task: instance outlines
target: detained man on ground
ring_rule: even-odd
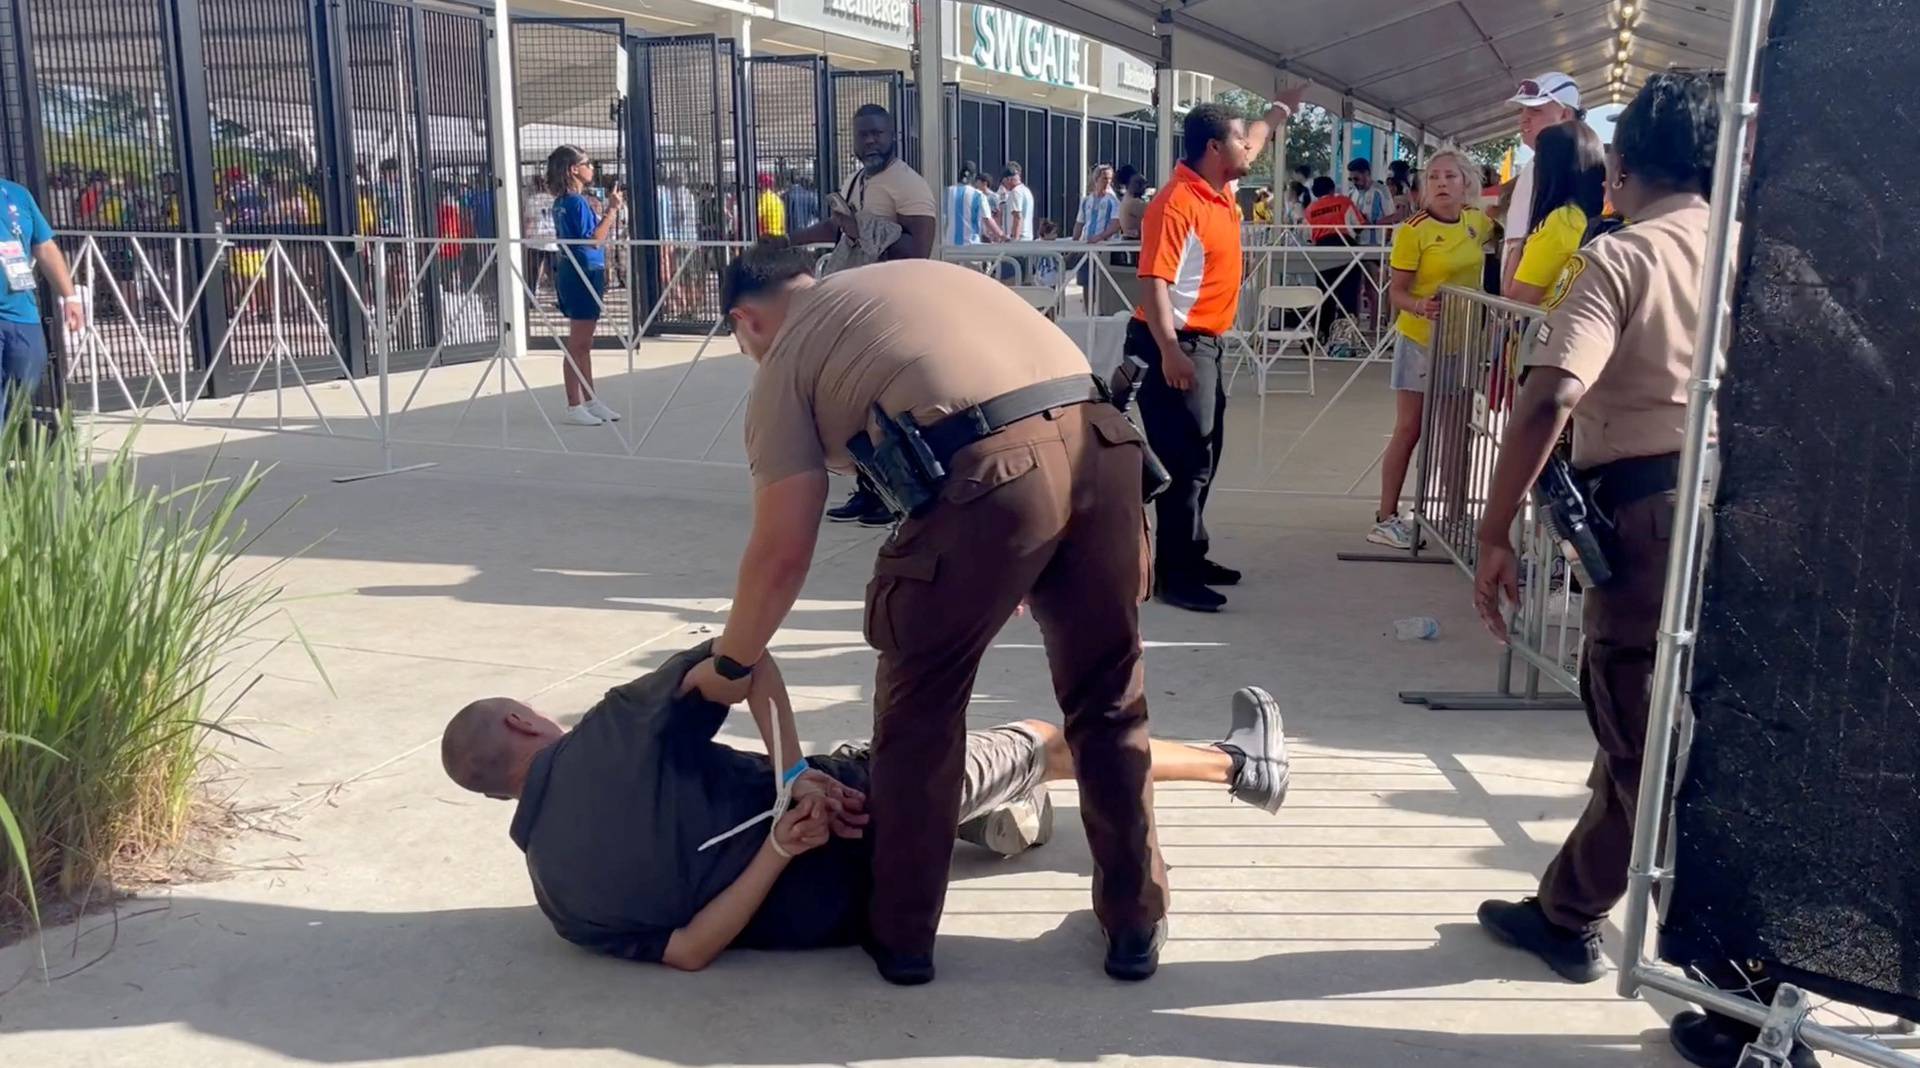
[[[769,834],[763,817],[775,803],[777,791],[770,758],[715,741],[729,708],[682,691],[688,672],[712,654],[710,643],[679,654],[650,674],[609,691],[571,731],[513,698],[488,698],[468,704],[447,725],[441,747],[448,776],[468,790],[518,802],[509,835],[524,852],[538,904],[562,938],[598,952],[690,970],[702,969],[727,948],[794,949],[860,944],[867,936],[871,846],[864,834],[872,747],[863,741],[789,763],[798,748],[784,687],[770,658],[756,668],[756,682],[771,669],[769,702],[749,704],[769,749],[778,730],[793,802]],[[1037,719],[967,732],[963,788],[956,821],[960,838],[1008,857],[1048,841],[1054,819],[1045,783],[1074,778],[1073,758],[1060,728]],[[1234,694],[1226,740],[1204,745],[1151,741],[1154,780],[1224,784],[1235,799],[1274,813],[1285,799],[1289,767],[1279,708],[1266,692],[1249,688]]]

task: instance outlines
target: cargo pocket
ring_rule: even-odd
[[[1654,648],[1600,640],[1590,640],[1587,649],[1587,695],[1590,701],[1589,718],[1595,737],[1606,759],[1616,769],[1637,768],[1644,754],[1654,657]]]
[[[952,471],[942,493],[943,499],[954,504],[962,504],[978,499],[1032,471],[1038,464],[1038,458],[1032,443],[1022,442],[971,458]]]
[[[939,560],[936,553],[924,550],[905,553],[888,553],[889,546],[884,546],[876,558],[874,575],[868,586],[863,621],[863,635],[869,645],[882,652],[897,652],[903,650],[899,635],[912,630],[913,617],[921,612],[938,571]]]

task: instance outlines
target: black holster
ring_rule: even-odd
[[[1612,560],[1616,558],[1613,523],[1594,502],[1586,482],[1557,451],[1548,461],[1534,487],[1535,500],[1570,560],[1575,573],[1585,588],[1600,588],[1614,578]]]
[[[856,434],[848,443],[849,451],[858,470],[897,517],[913,517],[935,501],[948,474],[946,467],[935,454],[910,412],[893,417],[875,403],[875,421],[880,431],[878,443],[864,433]]]
[[[1109,380],[1104,383],[1106,398],[1140,429],[1130,410],[1133,400],[1149,366],[1137,356],[1123,353],[1122,359]],[[1151,502],[1169,487],[1172,480],[1170,474],[1158,458],[1144,434],[1141,430],[1143,457],[1142,486],[1143,501]]]

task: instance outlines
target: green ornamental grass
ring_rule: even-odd
[[[235,514],[265,474],[255,465],[235,477],[216,477],[211,461],[202,479],[170,491],[141,484],[130,442],[96,454],[70,422],[60,436],[30,431],[18,403],[0,434],[0,926],[38,913],[49,900],[80,902],[111,881],[119,867],[161,859],[188,828],[198,772],[208,755],[213,732],[242,737],[222,721],[257,678],[231,662],[240,640],[277,612],[276,564],[251,572],[238,563],[248,544],[246,524]]]

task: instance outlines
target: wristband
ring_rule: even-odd
[[[805,759],[801,758],[783,773],[782,780],[783,785],[789,785],[810,768]]]

